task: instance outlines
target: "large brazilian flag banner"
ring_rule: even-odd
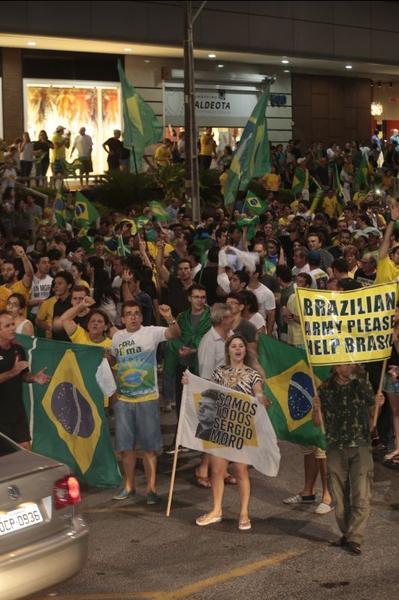
[[[25,349],[33,374],[46,367],[46,373],[52,377],[48,385],[43,386],[32,384],[24,386],[24,398],[25,406],[30,422],[33,451],[66,463],[81,482],[98,487],[109,487],[117,485],[121,482],[121,476],[117,465],[104,410],[104,395],[96,381],[96,372],[103,358],[104,350],[99,348],[19,335],[16,339]]]
[[[276,340],[266,334],[260,334],[258,344],[259,361],[266,375],[266,379],[264,384],[265,392],[271,403],[268,413],[278,439],[304,445],[314,445],[324,449],[326,445],[321,429],[313,424],[312,415],[314,392],[305,350],[297,348]],[[317,387],[330,375],[330,367],[316,367],[314,370]]]

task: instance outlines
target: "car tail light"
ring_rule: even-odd
[[[81,501],[79,481],[75,477],[71,476],[66,476],[66,477],[57,481],[54,486],[54,492],[55,508],[60,509],[66,506],[71,505],[77,504]]]

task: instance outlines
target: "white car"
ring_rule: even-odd
[[[80,501],[80,490],[78,481],[70,472],[67,466],[54,460],[25,450],[0,433],[0,600],[17,600],[55,585],[75,575],[85,563],[88,551],[88,529],[83,519],[77,513],[77,506]]]

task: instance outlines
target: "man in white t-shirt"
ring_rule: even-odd
[[[89,174],[93,169],[91,157],[92,153],[93,143],[91,136],[87,135],[85,127],[81,127],[79,131],[79,135],[76,136],[73,145],[71,149],[71,158],[76,148],[78,155],[80,162],[81,160],[80,175],[80,180],[82,186],[83,184],[83,174],[87,175],[86,176],[86,185],[88,185],[88,180]]]
[[[48,256],[41,256],[37,262],[37,270],[33,277],[32,285],[28,304],[30,307],[30,311],[33,315],[37,314],[39,307],[50,295],[53,279],[49,274],[50,270],[50,260]]]
[[[274,328],[275,322],[276,304],[275,297],[272,291],[259,281],[262,274],[263,265],[258,264],[255,271],[251,276],[247,289],[254,293],[258,301],[259,309],[259,313],[262,315],[266,322],[266,330],[267,334],[272,336]]]
[[[294,278],[298,274],[304,272],[310,274],[310,267],[308,262],[308,258],[309,252],[307,248],[303,246],[295,249],[293,256],[294,265],[291,271]]]
[[[162,446],[158,397],[157,366],[156,354],[158,346],[161,342],[181,336],[181,331],[173,317],[170,307],[166,305],[159,305],[160,316],[168,323],[168,327],[142,326],[143,317],[141,307],[136,301],[127,301],[122,308],[122,319],[125,329],[115,333],[112,339],[112,355],[114,360],[117,386],[117,401],[114,405],[116,432],[116,450],[122,453],[122,462],[125,480],[124,486],[120,492],[114,496],[114,500],[123,500],[135,494],[135,466],[138,449],[142,452],[147,480],[147,504],[155,504],[160,501],[156,491],[156,478],[157,456]]]

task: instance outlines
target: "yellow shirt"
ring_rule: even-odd
[[[165,166],[171,163],[171,153],[170,149],[162,145],[156,149],[154,156],[155,161],[157,165]]]
[[[86,280],[81,279],[78,281],[76,281],[74,285],[77,286],[82,286],[87,288],[90,289],[90,285],[89,284]]]
[[[336,216],[338,211],[338,202],[336,197],[335,195],[332,197],[326,196],[323,200],[323,204],[322,204],[324,212],[326,213],[329,218],[332,218]]]
[[[71,341],[74,343],[81,344],[97,346],[104,348],[112,348],[112,341],[109,337],[99,342],[95,342],[91,340],[89,335],[87,331],[79,325],[78,325],[74,333],[69,336]]]
[[[147,242],[147,249],[150,256],[155,260],[156,257],[158,253],[158,249],[155,243],[153,242]],[[164,256],[167,257],[170,253],[174,251],[174,247],[170,244],[166,243],[164,247]]]
[[[263,178],[263,180],[265,184],[266,189],[270,191],[276,192],[280,189],[280,185],[281,179],[279,175],[274,173],[267,173]]]
[[[3,286],[0,286],[0,310],[5,310],[8,299],[11,294],[11,292],[5,285],[1,285]]]
[[[376,275],[375,284],[386,283],[396,281],[399,276],[399,264],[398,266],[391,260],[389,256],[388,256],[378,261]]]
[[[40,306],[38,310],[37,317],[40,320],[46,322],[52,329],[53,318],[54,306],[57,300],[58,299],[54,296],[44,301]],[[45,333],[46,338],[51,339],[52,335],[51,330],[49,331],[46,330]]]
[[[89,334],[85,329],[78,325],[74,333],[69,336],[71,341],[74,343],[100,347],[108,349],[112,348],[112,341],[110,338],[106,338],[100,342],[93,342],[90,338]],[[109,402],[109,397],[104,395],[104,406],[108,408]]]
[[[290,205],[290,207],[294,213],[295,212],[298,210],[299,204],[299,200],[294,200]]]
[[[228,171],[224,171],[219,177],[219,179],[221,190],[222,195],[224,195],[224,190],[228,177]]]
[[[293,321],[289,321],[287,329],[287,342],[292,345],[297,346],[304,346],[304,339],[300,323]],[[287,308],[290,313],[297,317],[298,317],[298,310],[296,296],[297,295],[293,294],[289,298],[287,304]]]
[[[215,150],[216,144],[212,137],[207,134],[202,134],[200,138],[200,154],[203,155],[208,156],[212,156]]]
[[[22,280],[18,280],[16,283],[12,284],[9,288],[12,294],[17,293],[21,294],[25,299],[27,301],[28,301],[30,294],[30,288],[26,287]]]
[[[65,140],[63,135],[59,133],[55,133],[51,140],[54,145],[54,148],[50,150],[51,156],[51,162],[55,162],[57,160],[65,160],[66,156],[66,149],[64,143]],[[55,145],[61,143],[62,141],[63,145],[59,147]]]

